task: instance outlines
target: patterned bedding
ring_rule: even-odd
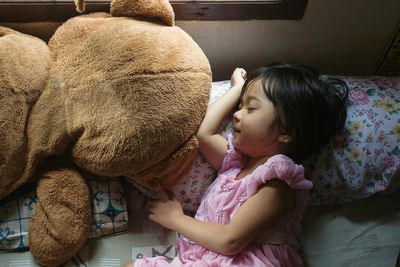
[[[90,238],[119,234],[127,230],[128,218],[126,205],[126,201],[122,184],[122,178],[100,178],[88,175],[86,178],[91,192],[93,204],[93,218],[91,228],[89,235]],[[7,250],[16,249],[21,250],[28,249],[28,224],[31,219],[36,200],[35,184],[31,183],[18,190],[14,193],[0,201],[0,250]]]

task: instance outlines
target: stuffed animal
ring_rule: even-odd
[[[197,154],[198,145],[195,133],[206,111],[211,85],[211,72],[208,60],[197,44],[182,30],[174,25],[174,13],[167,0],[112,0],[110,13],[96,13],[77,16],[63,23],[56,31],[47,45],[36,38],[0,26],[0,145],[0,199],[17,189],[28,181],[37,180],[37,202],[29,229],[29,240],[31,252],[40,264],[47,266],[59,265],[77,252],[86,239],[91,221],[91,197],[82,173],[89,172],[101,176],[126,176],[134,179],[140,185],[151,189],[155,178],[166,188],[179,182],[180,177],[191,168]],[[81,11],[84,7],[84,3],[78,0],[77,5]]]

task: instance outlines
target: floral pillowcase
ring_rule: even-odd
[[[321,151],[312,157],[305,166],[309,171],[308,176],[315,184],[310,196],[309,204],[326,204],[343,203],[364,198],[381,191],[390,192],[400,190],[400,77],[382,77],[372,76],[370,77],[336,77],[346,81],[349,87],[349,94],[347,104],[347,118],[344,129],[333,138],[328,146],[324,147]]]
[[[307,178],[313,181],[314,187],[310,194],[309,204],[313,205],[343,203],[364,198],[381,191],[390,192],[400,189],[400,77],[393,78],[372,76],[368,77],[346,77],[334,76],[345,81],[349,87],[349,97],[347,103],[347,118],[344,129],[333,138],[329,144],[311,158],[305,165]],[[183,177],[182,182],[174,187],[173,191],[185,210],[190,211],[196,210],[206,189],[216,177],[217,173],[205,160],[202,156],[199,154],[193,167],[187,175]],[[221,81],[212,83],[210,103],[222,96],[230,88],[230,81]],[[221,125],[220,133],[225,136],[231,131],[232,124],[230,118]]]

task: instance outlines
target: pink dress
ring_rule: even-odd
[[[245,267],[269,266],[296,267],[303,266],[301,258],[296,251],[298,244],[295,238],[301,231],[300,223],[308,195],[308,191],[312,188],[312,183],[304,178],[304,170],[301,165],[297,165],[289,158],[283,155],[276,155],[268,159],[266,163],[257,167],[252,173],[239,180],[234,180],[246,163],[246,157],[233,147],[229,137],[229,148],[218,176],[207,190],[197,211],[195,218],[202,221],[224,224],[228,224],[242,204],[249,198],[254,195],[263,184],[272,179],[280,179],[284,181],[292,188],[296,190],[296,203],[294,208],[284,213],[268,231],[263,234],[239,253],[232,256],[225,256],[202,247],[184,237],[178,239],[177,244],[178,256],[171,261],[162,256],[150,258],[145,257],[141,259],[135,260],[135,267],[144,266],[165,266],[222,267],[240,266]]]

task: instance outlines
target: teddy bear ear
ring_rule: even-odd
[[[79,13],[83,13],[85,10],[85,0],[74,0],[75,5],[76,9]]]
[[[123,16],[132,17],[141,16],[151,18],[158,18],[162,20],[166,25],[170,26],[174,26],[175,15],[173,9],[168,0],[112,0],[110,7],[110,12],[112,16]]]

